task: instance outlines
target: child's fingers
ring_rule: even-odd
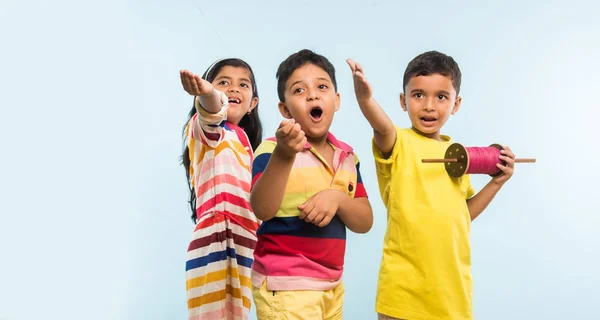
[[[501,153],[509,157],[514,159],[515,157],[514,153],[512,151],[509,147],[506,146],[505,145],[503,150],[501,150]]]
[[[317,225],[322,228],[323,227],[327,226],[330,222],[332,219],[333,218],[329,216],[325,216],[322,221]]]
[[[193,74],[188,74],[188,80],[190,85],[190,89],[191,93],[195,95],[199,95],[199,85],[196,78]]]
[[[304,204],[303,205],[303,209],[300,210],[300,206],[299,205],[299,209],[301,212],[299,214],[299,218],[302,219],[304,219],[314,208],[314,206],[310,201]]]
[[[356,63],[356,70],[362,73],[363,75],[364,73],[364,71],[362,66],[357,62]]]
[[[279,131],[281,136],[284,137],[288,135],[289,135],[293,128],[294,124],[294,122],[292,118],[291,120],[285,121],[285,124],[282,120],[282,123],[279,129],[277,130]]]
[[[514,159],[507,156],[502,156],[502,154],[499,158],[507,164],[506,166],[513,167],[514,165]]]
[[[180,77],[182,84],[182,85],[187,92],[190,92],[191,88],[191,85],[190,78],[189,78],[187,70],[182,70],[180,73]]]
[[[319,214],[319,210],[317,208],[313,207],[312,209],[306,216],[303,220],[307,222],[312,223]]]
[[[304,131],[300,131],[292,140],[291,143],[292,147],[298,152],[302,151],[303,150],[306,143],[306,137]]]
[[[356,68],[355,65],[355,62],[351,59],[346,59],[346,61],[353,72],[353,74]]]
[[[327,215],[322,212],[321,212],[315,216],[315,217],[311,222],[316,225],[319,226],[323,221],[326,217],[326,216]]]
[[[287,125],[287,124],[291,122],[292,123],[293,123],[293,119],[286,119],[284,118],[280,124],[278,128],[278,129],[282,128]]]
[[[512,175],[513,169],[512,167],[501,165],[503,164],[496,164],[497,167],[506,175]]]

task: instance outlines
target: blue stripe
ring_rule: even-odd
[[[359,161],[356,165],[357,177],[357,183],[362,183],[362,178],[360,172],[360,163]]]
[[[263,172],[265,169],[268,163],[271,156],[271,153],[262,153],[255,158],[252,165],[252,177],[254,177],[258,174]]]
[[[322,228],[311,223],[306,222],[297,217],[275,217],[267,221],[263,222],[257,231],[257,235],[268,234],[283,234],[293,236],[316,238],[341,239],[346,239],[346,227],[339,217],[336,215],[327,226]]]
[[[211,253],[206,256],[201,257],[186,261],[186,271],[188,271],[197,268],[203,267],[209,264],[209,263],[226,260],[228,258],[235,258],[238,264],[248,268],[251,268],[253,260],[252,258],[248,258],[241,255],[237,255],[234,248],[228,248],[225,250]]]

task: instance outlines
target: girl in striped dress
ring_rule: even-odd
[[[249,203],[253,151],[262,141],[262,127],[258,114],[258,96],[255,78],[251,66],[239,59],[225,59],[215,63],[200,77],[185,69],[180,72],[182,84],[186,92],[194,96],[194,105],[189,114],[189,120],[184,129],[185,149],[182,156],[190,189],[190,204],[192,212],[192,219],[196,225],[188,249],[186,267],[186,287],[189,320],[212,319],[248,319],[252,298],[251,267],[259,222],[253,213]]]

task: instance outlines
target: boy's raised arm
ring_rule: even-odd
[[[374,131],[374,139],[377,146],[384,155],[389,155],[393,148],[396,138],[396,131],[393,122],[372,96],[372,88],[365,78],[362,66],[351,59],[346,59],[352,71],[356,98],[362,113],[370,124]]]

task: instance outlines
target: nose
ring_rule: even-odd
[[[308,89],[307,92],[307,100],[309,101],[318,100],[319,98],[318,93],[317,95],[317,90],[312,89]]]
[[[230,85],[227,91],[230,92],[234,92],[239,93],[240,91],[238,87],[239,86],[234,85]]]
[[[425,111],[433,111],[435,110],[434,107],[433,99],[427,99],[423,107]]]

